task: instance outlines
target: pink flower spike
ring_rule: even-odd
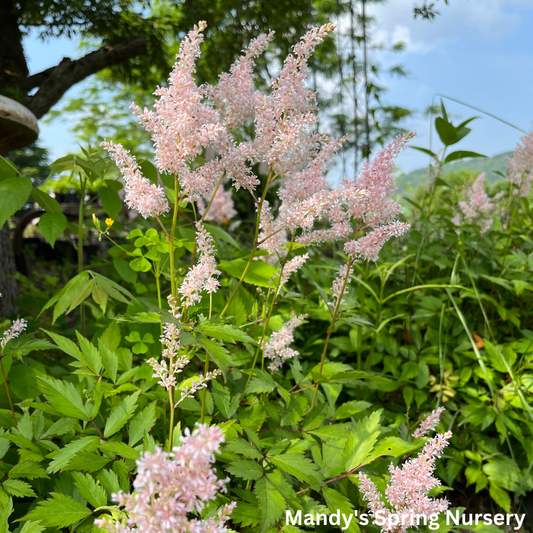
[[[234,502],[219,509],[218,517],[205,520],[196,518],[192,515],[202,512],[208,502],[215,500],[218,494],[224,491],[228,479],[219,480],[213,467],[215,460],[214,454],[219,452],[220,446],[224,441],[224,437],[219,427],[215,426],[198,425],[192,433],[186,427],[185,435],[181,437],[181,445],[175,448],[169,453],[157,448],[154,453],[145,452],[137,462],[138,473],[133,483],[133,490],[131,494],[120,493],[113,495],[113,500],[123,507],[127,517],[126,524],[106,518],[94,521],[99,527],[115,533],[227,533],[226,523],[235,506]]]
[[[264,346],[264,358],[273,360],[268,368],[272,371],[278,371],[285,360],[298,356],[299,352],[288,347],[294,340],[294,330],[301,325],[307,316],[306,314],[293,317],[289,321],[285,323],[279,331],[274,332]]]
[[[109,154],[121,172],[125,182],[126,202],[129,208],[137,210],[145,219],[154,216],[159,216],[169,211],[169,206],[165,195],[165,191],[160,187],[152,183],[143,176],[134,156],[132,156],[120,143],[106,142],[102,142],[101,145]]]
[[[423,437],[436,428],[440,420],[441,415],[446,410],[442,407],[439,407],[431,412],[421,423],[419,428],[417,428],[413,434],[413,438],[419,438]]]
[[[190,269],[178,291],[182,296],[182,306],[186,308],[193,304],[201,300],[201,291],[212,293],[217,291],[219,283],[215,276],[220,274],[220,271],[216,269],[215,250],[213,237],[211,235],[199,221],[196,225],[197,232],[196,237],[197,249],[199,253],[199,258],[197,263]]]
[[[2,338],[0,342],[1,352],[5,349],[5,347],[9,341],[20,336],[21,333],[26,329],[27,325],[27,321],[24,319],[18,319],[13,321],[12,325],[4,332]]]

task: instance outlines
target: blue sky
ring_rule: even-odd
[[[382,79],[389,89],[385,101],[417,110],[417,114],[404,125],[408,128],[417,131],[416,145],[429,147],[429,122],[422,113],[435,97],[436,93],[442,93],[495,114],[527,131],[533,128],[533,39],[530,34],[533,23],[533,0],[450,0],[450,6],[438,5],[441,15],[433,22],[412,19],[413,0],[390,0],[384,5],[371,8],[379,23],[374,31],[374,39],[387,45],[401,40],[408,46],[403,54],[381,54],[377,57],[383,66],[401,63],[409,73],[408,79]],[[522,133],[491,118],[480,115],[481,119],[472,123],[473,133],[456,147],[491,155],[513,149]],[[43,43],[31,36],[26,39],[25,45],[31,72],[37,72],[56,64],[65,56],[79,57],[75,44],[65,39]],[[77,142],[67,123],[57,120],[49,124],[41,123],[41,143],[50,149],[52,157],[59,157],[76,148]],[[427,164],[427,157],[413,150],[408,150],[398,158],[397,163],[406,172]],[[465,118],[480,114],[454,102],[446,102],[449,112],[455,116]],[[85,82],[70,90],[66,97],[78,95]]]

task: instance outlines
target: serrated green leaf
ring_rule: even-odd
[[[204,322],[198,326],[197,330],[208,336],[213,337],[218,340],[229,342],[242,342],[255,343],[255,341],[245,332],[233,325],[227,324],[216,324],[208,322]]]
[[[8,473],[8,477],[11,479],[22,478],[31,480],[35,479],[48,478],[48,476],[44,469],[36,463],[27,461],[18,464],[13,467]]]
[[[136,403],[139,397],[140,391],[137,391],[127,397],[112,410],[107,420],[104,432],[104,437],[108,438],[120,430],[133,415],[136,409]]]
[[[378,410],[357,423],[351,432],[347,440],[344,453],[345,468],[347,472],[351,471],[365,462],[370,455],[380,433],[380,417],[383,410]]]
[[[78,391],[72,383],[49,378],[38,377],[38,381],[45,397],[56,410],[65,415],[74,418],[85,421],[89,421],[89,416]]]
[[[229,351],[221,344],[213,340],[202,337],[198,338],[199,344],[204,348],[211,358],[220,369],[225,377],[232,363],[231,357]]]
[[[212,391],[213,397],[215,404],[225,418],[231,418],[236,411],[239,406],[241,396],[237,395],[231,398],[229,390],[216,381],[212,381]]]
[[[268,287],[270,283],[272,276],[276,274],[277,270],[272,266],[262,261],[252,261],[245,276],[244,281],[253,285],[264,287]],[[248,263],[248,258],[241,258],[231,261],[221,261],[219,265],[220,269],[226,272],[235,278],[240,279]]]
[[[101,444],[100,449],[105,451],[109,451],[127,459],[137,460],[140,456],[139,452],[126,444],[122,442],[113,441],[109,441]]]
[[[108,464],[111,460],[110,458],[94,453],[83,451],[75,455],[63,469],[64,471],[68,471],[95,472],[100,470]]]
[[[47,473],[55,473],[67,466],[76,454],[83,450],[91,450],[96,449],[99,443],[99,437],[93,436],[86,436],[70,443],[63,447],[54,457],[47,469]]]
[[[261,513],[261,532],[264,533],[280,518],[285,510],[285,502],[281,493],[275,489],[273,484],[269,480],[267,475],[257,481],[254,488],[254,494],[257,499]]]
[[[83,474],[79,472],[73,472],[72,474],[77,488],[82,497],[86,499],[90,505],[96,508],[104,506],[107,504],[107,494],[104,488],[89,474]]]
[[[99,342],[99,351],[102,359],[102,363],[105,370],[109,375],[114,384],[116,383],[118,367],[118,357],[116,353],[108,348],[107,346],[100,337]]]
[[[239,438],[235,438],[228,443],[224,449],[225,451],[238,454],[248,458],[257,459],[261,459],[262,455],[253,445],[248,442],[244,440]]]
[[[249,459],[240,459],[230,463],[226,468],[233,476],[238,477],[245,480],[255,480],[261,478],[263,474],[263,470],[260,464]]]
[[[52,424],[48,430],[42,435],[42,439],[47,439],[45,438],[63,435],[69,432],[74,430],[78,422],[70,418],[61,418]]]
[[[27,521],[23,526],[21,530],[20,529],[20,533],[40,533],[46,529],[46,527],[39,522],[41,521]]]
[[[91,515],[91,511],[85,506],[82,505],[70,497],[63,494],[55,493],[51,493],[52,498],[38,503],[36,507],[20,520],[40,520],[42,524],[48,527],[54,527],[63,528],[71,525]]]
[[[1,484],[3,488],[9,495],[17,497],[31,497],[36,495],[33,489],[27,482],[21,481],[17,479],[8,479]]]
[[[156,402],[153,402],[135,416],[131,421],[129,427],[129,440],[128,442],[129,446],[134,446],[141,440],[144,438],[145,432],[149,432],[155,423],[156,421]]]
[[[78,341],[81,351],[87,362],[89,368],[96,374],[99,375],[102,368],[102,359],[98,350],[95,346],[77,331],[76,332]]]
[[[282,454],[284,455],[269,456],[268,461],[272,463],[285,472],[290,474],[298,479],[298,480],[310,483],[318,477],[318,470],[315,464],[308,458],[302,455],[294,453]]]

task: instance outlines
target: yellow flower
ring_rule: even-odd
[[[114,221],[113,219],[109,218],[108,217],[105,221],[106,225],[109,227],[111,227],[113,225]]]

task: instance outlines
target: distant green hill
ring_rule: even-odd
[[[466,169],[470,169],[480,173],[485,172],[488,183],[493,183],[503,178],[494,172],[506,173],[507,169],[506,157],[512,156],[514,152],[505,152],[492,157],[482,158],[474,158],[457,161],[446,164],[443,169],[443,176],[448,172]],[[428,169],[426,168],[415,170],[407,174],[403,174],[397,177],[398,195],[408,197],[412,196],[419,186],[427,180],[427,175]]]

